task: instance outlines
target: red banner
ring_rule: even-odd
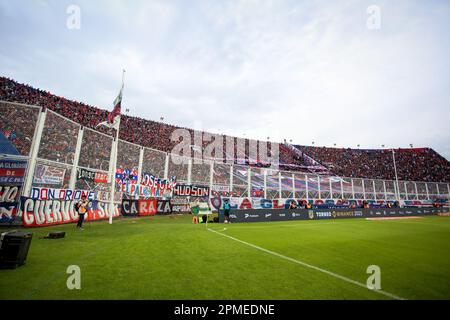
[[[24,168],[20,168],[18,169],[0,169],[0,176],[6,176],[19,177],[24,175],[25,171],[25,169]]]
[[[95,175],[95,177],[94,182],[97,183],[107,183],[108,181],[108,174],[96,172]]]
[[[138,208],[139,216],[144,216],[155,215],[157,212],[157,201],[156,199],[153,199],[149,200],[139,200],[138,203]]]
[[[48,200],[39,200],[23,197],[21,201],[21,209],[23,217],[23,227],[40,227],[70,223],[78,221],[79,216],[74,208],[74,204],[78,201]],[[96,201],[89,202],[88,213],[85,217],[85,221],[91,221],[109,219],[109,203]],[[118,205],[115,205],[113,217],[120,217],[120,209]]]

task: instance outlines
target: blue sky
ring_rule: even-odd
[[[88,1],[0,0],[0,74],[72,99],[109,109],[120,87],[121,69],[127,69],[123,104],[132,114],[157,121],[161,116],[173,124],[243,137],[281,141],[285,138],[299,144],[331,146],[377,148],[384,144],[388,147],[431,146],[450,160],[450,18],[450,1],[291,1]],[[372,30],[367,27],[367,7],[377,5],[381,11],[380,29]],[[67,29],[68,5],[77,5],[80,9],[80,29]]]

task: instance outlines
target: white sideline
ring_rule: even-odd
[[[241,243],[256,249],[275,256],[303,266],[312,269],[329,275],[347,282],[377,293],[381,294],[396,300],[407,300],[403,298],[382,290],[371,290],[364,284],[346,277],[324,269],[317,267],[295,259],[269,250],[247,242],[222,233],[216,231],[211,229],[207,230],[217,234]]]

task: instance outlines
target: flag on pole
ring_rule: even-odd
[[[124,85],[124,78],[125,70],[122,70],[122,84],[121,89],[118,96],[114,101],[114,107],[112,111],[108,116],[108,121],[100,123],[110,128],[116,128],[116,136],[112,147],[110,159],[110,181],[111,185],[110,196],[110,205],[109,224],[112,224],[113,213],[115,209],[115,205],[114,203],[116,192],[115,183],[116,185],[116,179],[115,179],[117,163],[119,136],[120,122],[121,108],[122,96]]]
[[[122,96],[123,88],[123,83],[120,91],[113,104],[114,106],[113,110],[108,114],[108,120],[100,123],[95,127],[97,127],[102,125],[111,128],[118,130],[119,125],[120,121],[121,109]]]

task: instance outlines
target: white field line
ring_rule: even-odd
[[[344,281],[366,289],[383,295],[396,300],[406,300],[403,298],[395,295],[385,291],[381,290],[371,290],[364,284],[346,277],[327,270],[323,269],[295,259],[269,250],[247,242],[233,237],[216,231],[211,229],[207,229],[210,231],[221,236],[225,237],[246,245],[253,248],[272,255],[283,259],[303,266],[326,274]]]

